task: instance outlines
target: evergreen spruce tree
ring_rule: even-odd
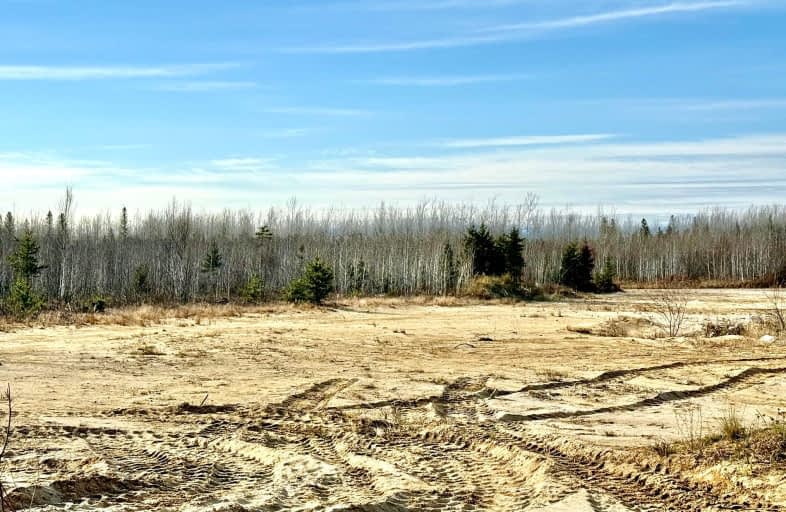
[[[519,229],[513,228],[507,236],[503,237],[502,250],[504,261],[504,273],[510,274],[517,283],[520,280],[525,264],[523,256],[524,240],[520,235]]]
[[[146,295],[150,292],[149,274],[149,270],[148,266],[143,264],[136,267],[133,274],[132,281],[134,292],[138,297],[142,297]]]
[[[292,282],[286,292],[286,297],[289,301],[297,303],[307,302],[318,305],[322,303],[334,290],[334,275],[333,270],[318,258],[316,258],[307,265],[302,276]]]
[[[666,236],[670,236],[678,234],[677,221],[674,215],[671,215],[669,221],[666,231]]]
[[[209,275],[210,278],[213,282],[215,292],[216,300],[218,300],[218,283],[217,274],[223,266],[223,258],[220,252],[217,242],[214,239],[210,244],[208,252],[205,256],[201,264],[201,272]]]
[[[644,217],[641,221],[641,226],[639,232],[640,236],[645,239],[650,238],[651,234],[651,231],[647,221]]]
[[[261,277],[265,275],[266,261],[266,257],[269,253],[269,243],[273,238],[272,230],[266,225],[262,225],[255,233],[255,238],[258,251],[258,264],[257,275]]]
[[[458,270],[453,249],[450,243],[446,242],[443,247],[442,258],[442,268],[444,287],[444,296],[455,292],[456,290],[458,279]]]
[[[498,271],[500,258],[498,247],[493,238],[487,226],[483,222],[477,230],[474,225],[469,228],[464,238],[464,245],[466,253],[471,259],[473,275],[498,275]]]
[[[46,236],[47,238],[51,238],[53,234],[54,228],[53,215],[51,211],[51,210],[47,212],[46,219],[46,225],[47,227],[46,232]]]
[[[27,317],[37,314],[44,305],[44,299],[33,290],[33,280],[46,267],[39,264],[38,260],[39,246],[28,228],[23,237],[18,242],[15,251],[9,256],[8,261],[14,273],[14,280],[8,300],[11,311],[16,317]]]
[[[579,251],[579,265],[578,274],[579,280],[577,284],[577,290],[588,292],[594,290],[593,275],[595,264],[594,253],[587,241],[584,241]]]
[[[120,240],[124,241],[128,238],[129,230],[127,209],[124,205],[121,212],[120,226],[119,231]]]
[[[578,286],[581,280],[579,275],[580,271],[580,265],[578,245],[575,243],[570,243],[564,248],[561,260],[561,264],[559,276],[559,283],[574,289],[578,289]]]
[[[606,257],[604,261],[603,269],[597,276],[595,280],[596,288],[599,293],[614,293],[620,290],[619,286],[614,281],[616,277],[616,271],[614,261],[612,257]]]
[[[40,248],[33,236],[32,231],[28,229],[25,233],[21,240],[18,240],[16,250],[8,257],[9,264],[14,272],[16,278],[21,278],[30,283],[33,278],[39,274],[46,267],[38,265],[38,255]]]
[[[250,304],[257,304],[262,302],[264,298],[264,288],[262,279],[257,274],[253,274],[242,290],[241,295],[244,301]]]
[[[4,228],[5,235],[9,240],[13,240],[16,235],[15,220],[13,214],[8,211],[5,217],[3,228]]]
[[[560,284],[570,287],[578,291],[594,291],[594,284],[592,278],[595,264],[593,251],[586,241],[580,247],[575,243],[568,244],[563,251],[560,273]]]

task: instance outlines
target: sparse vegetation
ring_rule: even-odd
[[[668,337],[676,337],[680,335],[687,311],[688,298],[684,293],[678,290],[662,290],[650,294],[652,302],[652,309],[659,320]]]
[[[708,320],[704,322],[703,327],[704,336],[710,338],[725,336],[741,336],[745,335],[748,329],[747,325],[741,322],[737,322],[723,318],[718,320]]]
[[[717,423],[717,431],[705,435],[698,435],[685,438],[675,443],[660,441],[653,446],[653,450],[662,457],[675,455],[689,457],[693,463],[700,461],[708,463],[743,461],[749,464],[776,464],[786,462],[786,423],[783,412],[777,418],[766,418],[760,417],[758,425],[746,426],[733,406],[730,406]],[[701,434],[701,428],[697,432]]]
[[[778,332],[786,332],[786,300],[784,297],[783,290],[780,286],[766,293],[769,306],[769,316],[775,328]]]

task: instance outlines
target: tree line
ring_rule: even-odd
[[[170,302],[246,297],[250,299],[276,296],[289,288],[317,258],[332,274],[332,283],[339,294],[451,295],[467,287],[475,275],[515,275],[521,282],[539,285],[562,282],[578,289],[599,289],[611,277],[630,282],[686,280],[732,283],[786,284],[786,208],[781,206],[755,207],[742,211],[715,209],[658,220],[627,217],[601,212],[594,214],[538,208],[534,195],[517,205],[459,205],[427,200],[413,207],[382,206],[363,210],[315,210],[299,206],[296,201],[266,211],[228,210],[218,213],[195,213],[190,206],[173,200],[165,209],[130,214],[126,207],[102,215],[76,216],[69,190],[55,211],[21,218],[8,211],[0,228],[0,299],[9,297],[14,287],[22,286],[19,275],[34,293],[52,303],[68,304],[103,296],[117,303]],[[28,235],[36,247],[36,271],[22,270],[13,257]],[[591,254],[590,275],[565,270],[586,267]]]

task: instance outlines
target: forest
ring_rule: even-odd
[[[583,248],[597,264],[588,270],[596,276],[604,272],[625,283],[652,284],[688,283],[721,286],[766,286],[783,284],[786,279],[786,209],[782,206],[755,206],[743,211],[717,208],[686,215],[662,215],[666,222],[599,211],[595,213],[539,208],[537,196],[529,195],[518,205],[489,203],[484,206],[425,200],[410,208],[384,205],[363,210],[315,209],[300,206],[294,199],[284,206],[255,211],[195,212],[187,203],[173,200],[161,210],[131,213],[134,204],[119,205],[117,211],[91,216],[76,215],[73,192],[68,189],[55,211],[21,217],[6,212],[0,231],[0,298],[9,297],[21,276],[35,294],[51,305],[79,303],[97,298],[117,304],[152,302],[168,303],[193,301],[278,298],[317,260],[328,273],[336,292],[345,295],[453,295],[467,289],[477,275],[511,273],[515,282],[538,287],[565,280],[565,250]],[[497,270],[477,264],[479,247],[513,238],[517,239],[507,249],[509,264]],[[19,263],[19,247],[26,241],[34,244],[35,261]],[[483,230],[486,243],[471,242]]]

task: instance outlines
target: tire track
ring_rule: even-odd
[[[606,371],[592,378],[563,381],[556,381],[527,385],[515,390],[504,390],[485,387],[479,390],[474,394],[466,394],[459,396],[444,393],[408,400],[394,399],[332,407],[326,409],[339,411],[368,410],[390,407],[405,408],[417,408],[434,403],[442,404],[476,400],[477,398],[502,397],[525,392],[568,388],[577,386],[598,384],[629,376],[635,376],[651,372],[697,366],[720,365],[724,364],[781,361],[786,360],[786,357],[760,357],[758,358],[743,358],[701,361],[675,362],[645,367]],[[468,380],[467,378],[461,378],[446,387],[446,390],[452,386]]]
[[[100,473],[86,475],[73,468],[67,478],[54,479],[46,486],[59,494],[47,494],[54,505],[81,511],[112,506],[138,510],[167,509],[212,510],[216,503],[230,501],[237,510],[252,510],[463,511],[470,510],[527,511],[578,498],[596,512],[624,507],[633,511],[778,510],[757,498],[744,502],[718,492],[712,486],[684,480],[660,466],[641,466],[616,461],[609,451],[583,447],[565,440],[533,436],[528,427],[529,421],[633,410],[706,395],[745,384],[757,376],[786,374],[786,367],[772,368],[749,368],[721,382],[689,391],[667,392],[631,404],[566,413],[560,412],[494,418],[486,396],[488,377],[461,378],[446,386],[439,398],[447,413],[435,416],[424,409],[410,407],[406,414],[380,418],[324,406],[337,394],[357,382],[352,379],[333,379],[316,384],[272,406],[227,406],[163,408],[159,410],[127,410],[136,423],[127,429],[50,424],[21,426],[16,430],[30,440],[84,440],[91,466],[104,468]],[[674,363],[655,367],[607,372],[587,381],[602,382],[639,373],[686,366]],[[125,414],[115,409],[113,416]],[[25,493],[25,487],[12,492]]]
[[[499,417],[500,421],[507,422],[520,422],[553,419],[563,419],[618,412],[631,412],[645,408],[659,406],[671,402],[701,397],[737,386],[741,385],[759,375],[770,375],[786,373],[786,366],[777,368],[749,368],[732,377],[715,384],[701,387],[694,390],[661,392],[655,396],[624,405],[618,405],[578,411],[558,411],[547,413],[538,413],[521,415],[517,414],[506,413]]]

